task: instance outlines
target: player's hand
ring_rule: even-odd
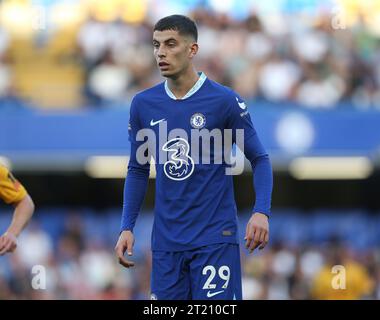
[[[121,232],[118,241],[115,247],[115,251],[118,259],[118,262],[122,265],[127,268],[133,267],[135,262],[125,259],[124,254],[126,250],[129,257],[133,255],[134,236],[132,232],[128,230]]]
[[[269,240],[269,226],[268,217],[264,214],[257,212],[252,215],[247,225],[245,237],[246,243],[245,245],[251,254],[259,245],[259,250],[264,249]]]
[[[17,247],[17,239],[15,235],[10,232],[5,232],[0,238],[0,255],[3,255],[8,252],[13,252]]]

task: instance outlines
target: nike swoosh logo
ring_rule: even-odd
[[[165,119],[161,119],[156,121],[153,121],[153,118],[150,122],[150,126],[154,126],[163,121],[165,121]]]
[[[243,102],[240,103],[237,97],[236,96],[236,101],[237,101],[240,108],[244,110],[247,108],[246,104]]]
[[[223,290],[221,291],[219,291],[211,293],[209,290],[207,293],[207,297],[210,298],[219,294],[225,291]]]

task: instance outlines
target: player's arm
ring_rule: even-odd
[[[233,141],[238,141],[235,135],[237,129],[244,129],[244,146],[239,146],[240,150],[244,150],[245,155],[252,165],[253,177],[253,181],[256,197],[253,213],[247,225],[245,237],[247,249],[252,253],[259,245],[259,249],[263,249],[269,241],[269,224],[268,219],[270,214],[272,190],[273,186],[273,178],[272,169],[269,157],[260,141],[256,131],[253,125],[249,114],[247,108],[239,96],[230,96],[227,120],[227,127],[233,129],[234,134]]]
[[[33,215],[35,206],[30,196],[27,194],[23,199],[15,204],[15,209],[13,215],[12,221],[9,227],[5,233],[0,237],[0,255],[3,255],[8,252],[12,252],[16,249],[17,245],[17,238],[27,225]]]
[[[115,247],[115,251],[120,264],[127,268],[134,266],[134,262],[129,260],[124,257],[125,251],[127,251],[128,256],[132,256],[133,252],[134,238],[133,231],[137,217],[140,211],[146,192],[148,183],[150,163],[143,164],[139,163],[137,155],[138,148],[141,144],[141,142],[136,141],[137,132],[140,128],[137,106],[136,98],[132,101],[130,115],[129,138],[131,145],[131,153],[128,168],[128,172],[125,180],[123,198],[123,206],[121,224],[120,235],[117,243]]]
[[[6,203],[13,204],[15,208],[13,214],[12,220],[7,230],[0,238],[0,255],[3,255],[8,252],[13,252],[17,246],[17,238],[24,229],[30,220],[34,212],[35,207],[31,197],[27,193],[25,189],[13,176],[9,171],[6,171],[4,176],[0,178],[0,187],[1,191],[0,193],[1,197]]]
[[[273,183],[273,177],[271,164],[269,158],[264,149],[256,133],[245,141],[244,152],[252,167],[253,175],[253,182],[256,195],[255,204],[253,210],[253,214],[247,224],[245,237],[246,243],[246,247],[251,254],[258,246],[261,251],[265,247],[269,240],[269,224],[268,219],[270,215],[271,198]]]

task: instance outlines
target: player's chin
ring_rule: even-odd
[[[172,77],[174,74],[174,72],[169,70],[160,70],[162,76],[165,77]]]

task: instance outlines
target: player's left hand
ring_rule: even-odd
[[[259,250],[264,249],[269,240],[269,226],[268,217],[264,214],[256,212],[251,217],[247,225],[245,237],[246,243],[245,245],[251,254],[259,245]]]
[[[13,252],[17,247],[17,239],[15,235],[9,232],[5,232],[0,238],[0,255],[3,255],[8,252]]]

